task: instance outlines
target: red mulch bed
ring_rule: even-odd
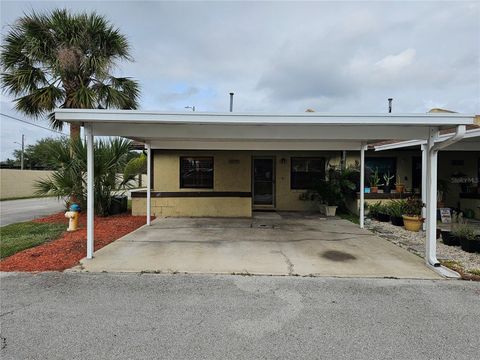
[[[61,271],[77,265],[79,261],[86,256],[86,214],[82,213],[79,220],[79,230],[72,232],[65,232],[57,239],[39,246],[22,251],[0,261],[0,271],[24,271],[28,272],[45,271]],[[146,223],[146,216],[133,216],[129,214],[122,214],[106,217],[95,216],[94,237],[94,246],[95,250],[99,249],[140,227]],[[68,219],[64,218],[64,213],[56,214],[34,220],[34,222],[45,223],[65,223],[65,230],[68,226]]]

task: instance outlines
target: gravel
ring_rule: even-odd
[[[365,225],[366,228],[376,233],[381,237],[401,247],[405,248],[423,258],[425,250],[425,231],[414,232],[408,231],[401,227],[395,226],[389,223],[367,219]],[[464,251],[458,246],[447,246],[439,239],[437,242],[437,258],[440,260],[448,260],[458,262],[467,272],[473,270],[480,270],[480,253],[469,253]]]

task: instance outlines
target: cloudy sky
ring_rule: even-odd
[[[386,112],[388,97],[394,97],[394,112],[425,112],[435,106],[466,113],[480,113],[480,3],[476,1],[442,1],[260,2],[215,2],[107,1],[89,2],[1,1],[1,31],[4,35],[12,23],[25,12],[50,10],[59,7],[79,11],[95,11],[108,17],[130,40],[135,63],[121,63],[116,74],[136,78],[142,86],[141,109],[186,111],[185,106],[196,106],[197,111],[228,111],[228,92],[235,91],[235,111],[280,112],[302,112],[309,107],[319,112]],[[7,158],[25,133],[29,145],[39,138],[56,134],[1,117],[1,160]],[[1,112],[30,120],[12,110],[11,98],[3,94],[1,100]],[[48,126],[46,122],[36,122]]]

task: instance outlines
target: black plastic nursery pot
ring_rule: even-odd
[[[119,214],[127,211],[128,205],[128,197],[126,196],[114,196],[112,199],[109,210],[109,214],[112,215]]]
[[[389,222],[390,220],[390,216],[388,214],[380,213],[376,216],[378,216],[378,221],[383,222]]]
[[[479,252],[480,252],[480,239],[476,238],[474,240],[470,240],[466,238],[460,238],[460,243],[462,250],[470,253]]]
[[[460,242],[458,238],[454,236],[453,235],[451,231],[442,231],[441,234],[442,240],[445,245],[452,246],[459,246],[460,244]]]
[[[392,224],[392,225],[397,226],[404,226],[404,222],[402,217],[392,216],[390,216],[390,220]]]

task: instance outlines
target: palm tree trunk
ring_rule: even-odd
[[[80,138],[80,125],[75,123],[70,123],[70,140],[74,141]]]

